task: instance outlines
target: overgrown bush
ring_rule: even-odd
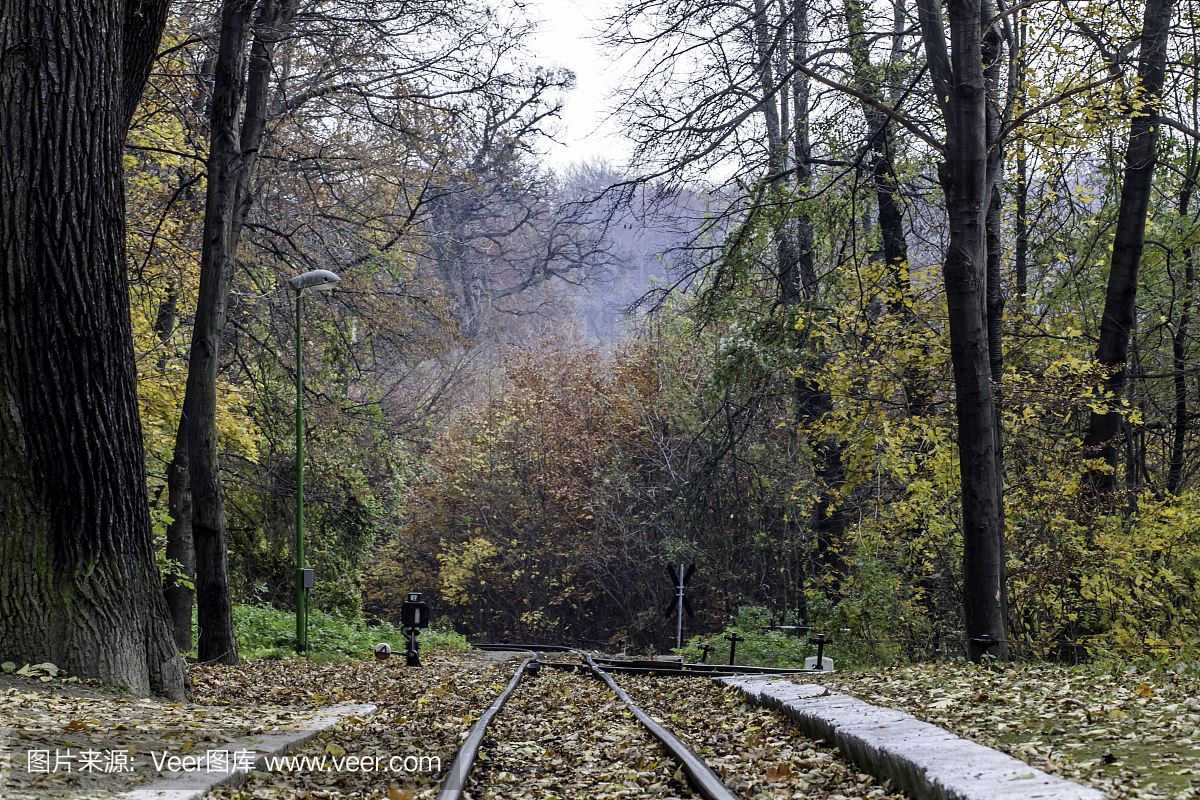
[[[316,610],[309,610],[308,648],[314,659],[320,654],[340,653],[350,656],[364,657],[370,654],[375,644],[386,641],[394,651],[403,651],[406,638],[400,628],[387,622],[371,627],[362,618],[350,621]],[[278,657],[296,648],[295,614],[263,606],[235,605],[233,615],[239,650],[244,657]],[[470,644],[447,623],[437,623],[420,633],[420,641],[423,648],[469,649]]]
[[[686,661],[697,662],[701,661],[703,645],[711,645],[707,663],[728,663],[730,641],[725,637],[735,634],[745,640],[736,642],[735,662],[740,665],[792,668],[803,668],[805,657],[816,654],[815,646],[808,644],[806,638],[801,638],[780,630],[768,630],[771,622],[771,611],[761,606],[741,606],[731,623],[719,634],[692,637],[686,644],[682,653]]]

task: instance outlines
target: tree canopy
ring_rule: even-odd
[[[296,346],[304,359],[306,511],[317,608],[394,620],[406,591],[424,591],[462,632],[483,637],[626,639],[646,649],[670,645],[667,571],[695,562],[693,634],[712,634],[745,605],[790,622],[842,628],[875,660],[924,657],[952,639],[965,655],[1070,659],[1181,647],[1197,628],[1197,342],[1195,322],[1200,134],[1196,8],[1186,2],[749,2],[634,0],[612,7],[602,38],[632,68],[611,109],[631,144],[630,162],[549,169],[543,157],[576,76],[530,49],[531,22],[521,6],[258,0],[95,9],[123,22],[121,41],[94,41],[88,10],[69,20],[31,0],[27,22],[4,15],[12,43],[52,30],[74,52],[4,61],[4,96],[21,96],[63,61],[97,97],[96,137],[68,124],[81,112],[65,94],[38,112],[17,103],[2,113],[6,283],[0,283],[0,462],[4,491],[0,561],[7,573],[0,650],[48,638],[47,661],[89,645],[68,632],[89,614],[132,614],[156,643],[118,681],[141,689],[175,685],[173,655],[193,648],[192,603],[198,603],[200,659],[237,660],[233,605],[294,603]],[[332,295],[309,299],[300,332],[286,279],[320,267],[342,278]],[[72,586],[59,619],[27,610],[53,586]],[[164,580],[175,646],[162,643]],[[75,193],[61,190],[95,173],[109,181]],[[142,587],[116,601],[117,571]]]

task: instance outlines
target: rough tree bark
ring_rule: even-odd
[[[168,5],[164,0],[54,2],[50,0],[6,0],[0,8],[0,186],[0,550],[0,652],[13,661],[51,661],[75,675],[98,678],[141,695],[152,691],[183,700],[187,686],[186,673],[176,651],[151,539],[126,278],[122,147],[126,129],[157,50]]]
[[[1157,151],[1158,127],[1156,110],[1163,88],[1173,0],[1148,0],[1144,11],[1138,72],[1141,89],[1137,96],[1143,106],[1133,109],[1125,160],[1125,169],[1096,358],[1098,363],[1109,370],[1103,385],[1117,403],[1124,394],[1130,339],[1135,317],[1138,270],[1145,237],[1145,229]],[[1092,411],[1084,444],[1087,453],[1098,453],[1108,469],[1090,471],[1085,478],[1086,485],[1095,493],[1111,492],[1116,486],[1116,468],[1120,447],[1118,441],[1123,425],[1123,415],[1115,407],[1103,413]]]
[[[920,25],[931,76],[946,129],[944,160],[939,166],[939,177],[946,200],[950,238],[943,269],[947,296],[958,435],[963,533],[963,585],[964,619],[969,640],[990,636],[1002,642],[989,652],[1002,658],[1007,656],[1004,597],[1005,570],[995,426],[996,420],[991,381],[986,306],[987,286],[986,212],[990,199],[987,171],[987,95],[983,65],[983,15],[980,0],[948,0],[946,7],[950,29],[950,47],[948,52],[940,4],[934,0],[918,0]],[[973,642],[968,647],[969,658],[978,662],[985,650]]]

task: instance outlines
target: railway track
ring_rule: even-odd
[[[214,788],[211,796],[228,800],[333,800],[364,797],[417,800],[460,796],[476,800],[608,800],[612,798],[803,798],[807,800],[902,800],[841,759],[835,750],[806,738],[781,714],[747,704],[739,693],[698,673],[655,662],[613,664],[598,657],[589,665],[580,654],[561,647],[559,653],[498,662],[482,653],[432,653],[420,670],[387,661],[315,667],[299,663],[265,662],[221,673],[213,703],[274,702],[297,698],[304,709],[330,693],[342,702],[372,703],[380,709],[373,716],[332,729],[291,755],[311,765],[280,766],[249,774],[245,785]],[[704,766],[724,788],[706,796],[678,757],[656,737],[638,716],[670,731]],[[350,759],[386,766],[372,769],[314,768],[312,763]],[[600,668],[644,713],[637,715],[593,668]],[[438,762],[408,766],[410,756]],[[391,767],[393,759],[402,759],[403,771]]]
[[[650,662],[628,667],[629,674],[614,677],[612,662],[598,663],[583,652],[565,653],[569,661],[552,661],[529,653],[505,688],[473,726],[437,792],[437,800],[494,798],[623,797],[695,798],[730,800],[760,796],[820,798],[898,798],[827,751],[803,738],[773,712],[751,709],[704,677],[681,677],[683,671]]]
[[[649,794],[665,798],[703,797],[707,800],[736,800],[736,796],[692,749],[638,708],[594,662],[587,658],[587,673],[576,664],[543,663],[535,656],[524,660],[507,686],[473,727],[444,778],[436,800],[458,800],[462,798],[511,797],[519,784],[523,793],[546,796],[641,796]],[[522,684],[537,683],[537,692],[520,692]]]

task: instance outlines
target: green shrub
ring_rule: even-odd
[[[764,630],[769,627],[771,616],[769,610],[758,606],[741,606],[731,624],[721,633],[706,637],[697,636],[688,641],[682,654],[687,661],[699,661],[704,643],[712,646],[708,659],[708,663],[727,663],[730,643],[725,637],[733,633],[743,638],[736,646],[736,664],[743,665],[794,668],[803,668],[805,657],[816,654],[815,647],[808,644],[806,640],[782,631]],[[833,653],[827,647],[826,652],[832,657]]]
[[[311,659],[336,660],[336,654],[364,657],[370,654],[375,644],[386,641],[396,652],[405,650],[405,638],[402,630],[388,622],[371,627],[362,619],[348,620],[316,610],[309,610],[308,644]],[[295,614],[264,606],[234,605],[233,616],[239,651],[251,658],[280,658],[285,651],[293,651],[296,645]],[[432,649],[466,649],[470,647],[465,638],[454,631],[447,621],[440,621],[420,634],[421,647]]]
[[[741,606],[732,622],[721,633],[705,637],[697,636],[688,641],[681,654],[688,662],[699,662],[704,644],[712,645],[707,663],[728,663],[730,641],[724,637],[734,633],[743,638],[736,645],[736,665],[787,668],[804,668],[805,658],[817,655],[817,647],[808,642],[808,636],[798,637],[789,632],[769,629],[772,615],[768,609],[757,606]],[[856,641],[848,639],[839,629],[813,627],[813,634],[823,632],[833,640],[824,647],[824,655],[834,660],[836,667],[840,669],[864,666],[862,649]]]

